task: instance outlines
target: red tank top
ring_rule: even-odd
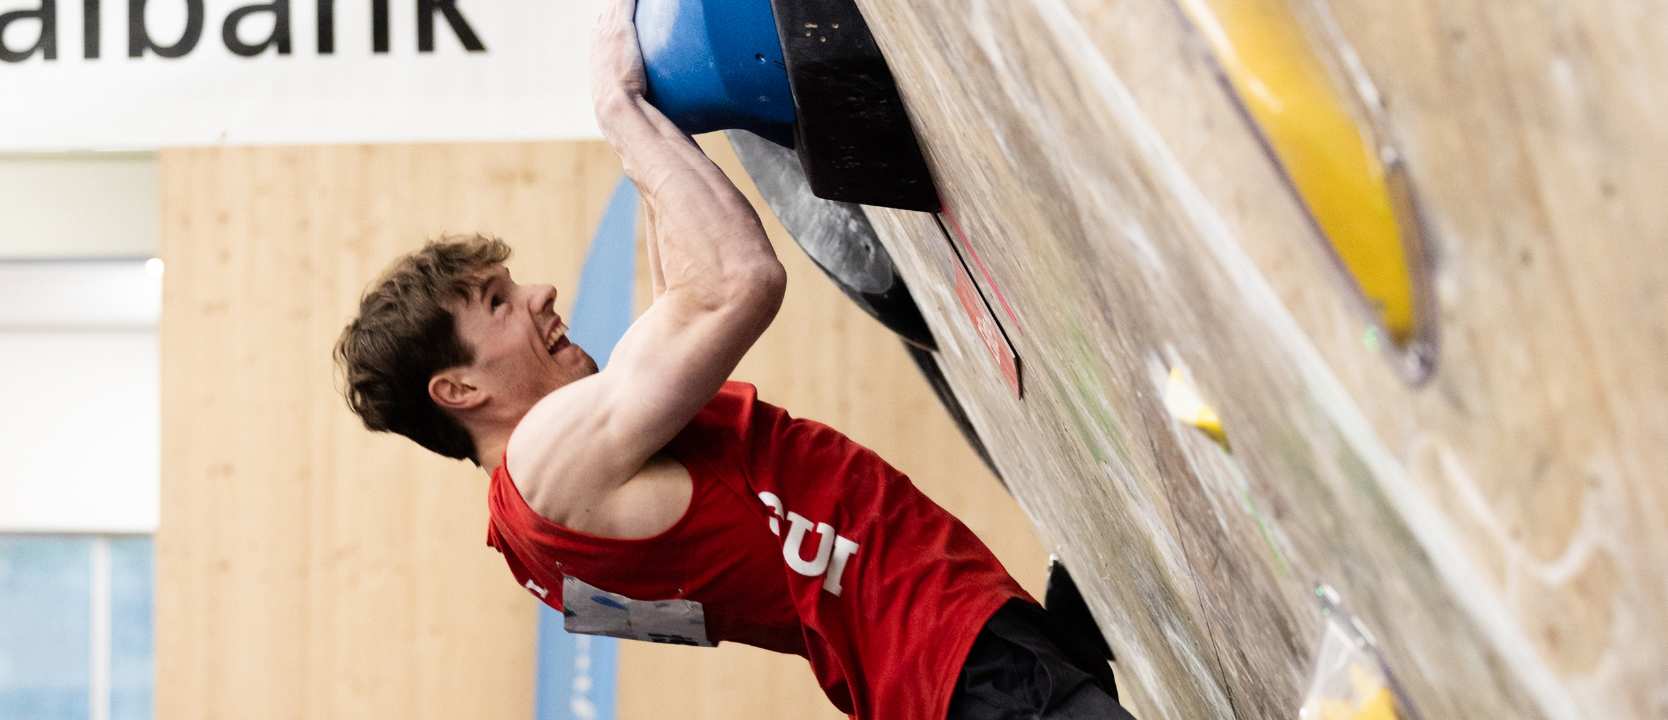
[[[502,552],[517,581],[565,616],[568,630],[690,645],[732,641],[806,657],[833,705],[859,718],[943,719],[960,668],[982,624],[1009,598],[1028,596],[973,533],[872,452],[821,423],[790,417],[784,410],[759,401],[752,385],[729,382],[666,448],[692,475],[693,493],[688,510],[669,530],[640,541],[603,538],[569,530],[530,511],[502,463],[491,479],[488,544]]]

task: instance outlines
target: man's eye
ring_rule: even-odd
[[[504,302],[501,296],[493,295],[490,300],[490,308],[495,309]]]

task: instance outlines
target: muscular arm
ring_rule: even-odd
[[[646,248],[646,253],[651,275],[653,298],[657,301],[666,288],[659,261],[658,241],[656,235],[658,231],[658,224],[655,218],[653,207],[646,202],[644,208]]]
[[[643,99],[646,85],[632,22],[633,0],[613,0],[592,34],[592,84],[599,125],[643,196],[649,220],[649,255],[657,291],[656,301],[623,335],[603,372],[571,384],[542,399],[519,424],[508,444],[509,471],[535,511],[570,528],[616,537],[644,537],[668,528],[682,512],[688,497],[688,477],[649,461],[713,395],[774,317],[782,298],[786,277],[750,204],[692,140]]]

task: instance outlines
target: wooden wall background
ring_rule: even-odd
[[[364,288],[390,259],[440,232],[477,230],[505,237],[518,249],[510,267],[517,278],[553,280],[569,302],[592,233],[619,173],[618,161],[602,143],[197,149],[163,151],[161,255],[166,264],[163,322],[163,516],[157,537],[156,716],[166,718],[526,718],[532,713],[536,607],[485,543],[485,477],[472,467],[432,456],[402,438],[367,433],[347,411],[335,389],[330,347]],[[889,458],[984,537],[1029,589],[1040,593],[1046,555],[1021,512],[965,445],[891,334],[850,306],[764,213],[792,281],[784,311],[736,376],[759,385],[763,398],[843,429]],[[620,719],[839,717],[816,687],[803,660],[733,645],[706,652],[623,642],[619,674]],[[739,178],[739,167],[720,138],[708,150]]]

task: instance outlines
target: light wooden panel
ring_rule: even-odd
[[[720,134],[701,137],[702,145],[753,201],[789,274],[788,293],[779,317],[732,376],[758,385],[761,398],[795,414],[830,424],[876,452],[910,476],[923,491],[971,527],[1029,592],[1041,598],[1048,556],[1023,513],[963,440],[893,334],[855,308],[806,257],[770,214]],[[622,642],[620,651],[619,720],[644,720],[674,717],[692,720],[729,720],[741,718],[841,718],[841,714],[826,700],[803,659],[730,644],[711,650]]]
[[[949,246],[924,216],[883,212],[880,227],[947,350],[951,378],[1047,542],[1064,545],[1111,636],[1137,711],[1144,719],[1295,716],[1320,617],[1309,595],[1315,581],[1331,582],[1363,615],[1425,718],[1661,718],[1668,703],[1668,496],[1660,488],[1668,466],[1668,292],[1668,188],[1659,176],[1668,159],[1661,99],[1668,88],[1668,23],[1661,8],[1639,2],[1325,2],[1384,96],[1432,229],[1444,344],[1433,383],[1410,389],[1364,342],[1366,325],[1314,232],[1174,6],[1109,0],[934,1],[858,0],[901,83],[942,191],[1017,317],[997,311],[1026,364],[1026,399],[1011,399],[949,289]],[[1185,363],[1223,417],[1232,453],[1167,417],[1161,402],[1165,370]]]
[[[200,149],[161,152],[162,255],[167,267],[162,321],[163,431],[162,521],[157,537],[156,716],[163,718],[523,718],[532,715],[535,602],[510,579],[501,557],[486,546],[485,475],[469,465],[436,457],[400,437],[366,433],[337,394],[330,348],[365,287],[393,257],[444,231],[477,231],[500,235],[518,248],[511,271],[573,287],[594,228],[621,168],[618,161],[604,143]]]

